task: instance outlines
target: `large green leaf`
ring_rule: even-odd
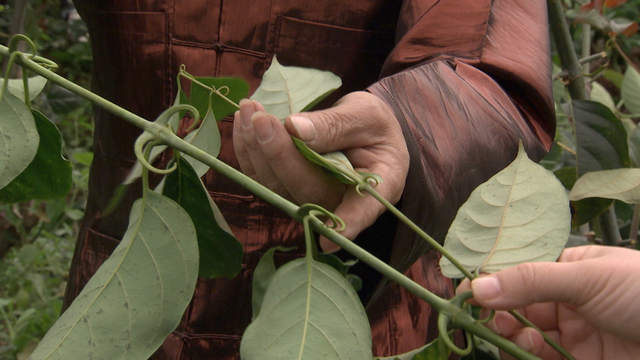
[[[611,199],[615,199],[633,204],[640,203],[640,169],[615,169],[588,173],[577,180],[569,195],[571,200],[580,200],[586,198],[597,197]]]
[[[222,89],[221,93],[230,100],[237,104],[242,99],[247,97],[249,93],[249,84],[244,80],[240,78],[226,77],[213,78],[209,77],[196,77],[196,80],[204,85],[211,86],[217,89]],[[190,93],[191,97],[190,102],[197,109],[201,115],[207,114],[209,107],[209,100],[210,90],[203,87],[196,82],[192,82]],[[228,115],[236,111],[237,107],[231,104],[219,96],[215,95],[210,98],[212,102],[211,107],[215,119],[221,120]]]
[[[371,331],[365,311],[356,293],[344,277],[331,267],[308,258],[302,258],[290,262],[281,267],[272,278],[258,315],[246,330],[242,338],[240,352],[242,360],[263,359],[306,359],[361,359],[372,360]]]
[[[577,101],[572,101],[577,146],[577,161],[578,175],[581,176],[587,172],[620,168],[629,166],[629,155],[626,131],[621,121],[605,106],[599,103],[591,101]]]
[[[0,202],[11,203],[25,201],[32,199],[45,200],[51,200],[65,196],[70,191],[72,184],[72,163],[62,157],[62,140],[60,132],[54,124],[41,113],[34,110],[33,115],[40,138],[39,146],[35,157],[25,170],[9,184],[0,190]]]
[[[39,136],[33,115],[27,106],[20,100],[10,93],[5,93],[0,103],[0,189],[4,187],[11,182],[26,169],[36,155],[39,144]]]
[[[524,262],[541,261],[555,261],[566,243],[570,229],[570,219],[569,202],[564,188],[554,175],[528,158],[521,143],[518,155],[510,165],[476,188],[459,210],[447,234],[444,247],[470,271],[495,272]],[[465,276],[443,256],[440,262],[443,274],[452,278],[460,278]]]
[[[177,202],[190,216],[196,229],[200,256],[199,276],[210,278],[225,276],[231,278],[241,271],[243,248],[239,241],[229,232],[221,227],[210,202],[210,197],[200,178],[186,160],[180,157],[178,161],[178,169],[166,176],[163,194]]]
[[[307,68],[280,65],[274,55],[271,65],[263,76],[261,84],[251,98],[261,103],[266,111],[274,115],[279,119],[283,120],[289,115],[308,110],[336,89],[341,86],[341,79],[331,72]]]
[[[613,114],[617,110],[616,105],[612,97],[606,89],[599,83],[594,81],[590,83],[592,87],[591,89],[590,96],[590,100],[598,102],[606,106]]]
[[[28,78],[29,96],[30,100],[32,100],[40,94],[44,88],[48,80],[40,76],[36,76]],[[22,79],[9,79],[7,87],[8,90],[19,99],[24,101],[24,83]],[[4,85],[4,79],[0,79],[0,87]]]
[[[631,113],[636,114],[640,114],[640,74],[635,70],[633,66],[628,66],[624,76],[621,88],[621,96],[624,101],[624,105]]]
[[[158,194],[148,191],[146,197],[135,202],[132,207],[129,226],[121,242],[109,259],[103,264],[71,305],[53,326],[32,354],[30,359],[148,359],[178,325],[194,291],[198,272],[198,252],[195,228],[186,212],[176,203]]]
[[[448,359],[451,351],[447,348],[443,341],[439,337],[430,343],[420,348],[413,350],[409,352],[397,355],[386,357],[374,357],[373,360],[439,360]]]
[[[280,246],[276,246],[271,248],[264,253],[254,271],[252,282],[252,321],[256,318],[260,311],[264,297],[271,281],[276,272],[276,267],[273,258],[275,251],[288,251],[292,249]]]
[[[570,205],[572,210],[572,226],[576,227],[580,225],[588,222],[600,215],[610,207],[613,201],[609,199],[597,198],[588,198],[582,200],[572,201]],[[574,167],[565,167],[554,172],[556,176],[565,187],[567,190],[571,190],[577,180],[577,169]]]

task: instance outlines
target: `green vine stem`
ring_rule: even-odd
[[[436,249],[444,256],[470,280],[474,278],[473,274],[468,270],[439,243],[425,232],[383,197],[373,189],[373,187],[367,183],[365,184],[359,184],[360,188],[370,194],[381,203],[400,220],[409,227],[432,246],[432,247]]]
[[[154,134],[160,142],[191,156],[205,164],[244,187],[299,222],[303,222],[303,213],[299,212],[300,207],[292,203],[235,169],[178,137],[167,127],[146,120],[126,110],[54,73],[20,53],[16,53],[16,63],[99,106],[148,133]],[[519,359],[532,360],[539,360],[539,358],[522,349],[508,340],[496,334],[477,321],[463,309],[432,293],[373,255],[366,251],[324,224],[324,222],[313,216],[308,218],[309,224],[313,230],[333,241],[342,248],[426,302],[439,312],[447,314],[452,320],[451,325],[463,329],[484,339]],[[10,56],[7,48],[0,45],[0,56]]]

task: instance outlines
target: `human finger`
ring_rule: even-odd
[[[290,133],[302,140],[311,148],[320,153],[324,153],[339,150],[369,146],[375,143],[388,142],[402,137],[402,133],[395,117],[390,108],[374,95],[366,92],[354,92],[343,97],[333,107],[323,110],[291,115],[285,119],[285,126]]]
[[[279,181],[297,203],[314,203],[322,206],[330,210],[334,209],[340,203],[345,186],[336,179],[330,176],[305,158],[296,147],[287,131],[283,127],[279,120],[272,115],[264,112],[256,112],[252,118],[253,126],[261,156],[264,161],[264,165],[269,168],[271,173],[275,175]]]
[[[279,180],[277,176],[266,161],[258,140],[258,135],[254,126],[254,118],[257,113],[259,118],[264,112],[260,110],[263,107],[257,102],[243,99],[240,103],[240,114],[242,137],[242,143],[246,153],[246,158],[251,165],[250,166],[254,173],[253,178],[273,191],[286,198],[292,199],[286,188]],[[257,129],[263,139],[272,137],[277,130],[284,131],[282,127],[279,129],[273,127],[269,128],[264,126]]]

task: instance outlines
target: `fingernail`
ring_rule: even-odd
[[[474,297],[478,300],[483,300],[487,301],[495,299],[502,295],[501,285],[498,279],[494,277],[485,277],[474,279],[471,283],[471,285]]]
[[[530,352],[535,349],[534,348],[534,343],[531,332],[527,331],[524,335],[525,336],[521,336],[517,339],[516,344],[523,349]]]
[[[253,121],[254,131],[259,142],[263,143],[267,142],[272,139],[274,134],[274,130],[273,125],[270,119],[263,113],[256,113],[252,118]]]
[[[290,119],[293,125],[296,130],[298,137],[305,142],[312,141],[316,138],[317,132],[314,124],[309,118],[302,116],[291,116]]]

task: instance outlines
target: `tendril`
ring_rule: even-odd
[[[9,41],[8,48],[10,53],[20,53],[24,55],[29,59],[33,59],[36,56],[37,50],[36,46],[33,41],[26,36],[22,34],[13,35]],[[18,50],[18,44],[22,41],[28,44],[32,51],[32,54],[27,53],[23,53]]]
[[[454,344],[450,337],[448,333],[448,327],[451,322],[451,318],[445,313],[440,313],[438,316],[438,321],[437,321],[439,333],[441,339],[448,348],[453,352],[461,356],[465,356],[471,353],[473,346],[472,337],[469,332],[465,332],[468,346],[464,349],[459,348],[458,346]]]
[[[187,111],[191,112],[192,116],[193,116],[194,120],[193,124],[186,130],[189,131],[193,130],[200,122],[200,115],[197,109],[191,105],[185,104],[178,104],[180,105],[175,105],[166,110],[159,116],[155,122],[160,125],[164,126],[168,125],[171,118],[175,113],[182,111]]]
[[[339,232],[346,230],[346,224],[340,217],[316,204],[302,204],[299,208],[297,212],[303,219],[312,217],[318,219],[318,216],[324,216],[328,217],[332,224],[326,226]]]
[[[160,144],[153,134],[145,131],[136,141],[134,147],[134,152],[138,161],[142,164],[141,165],[150,171],[159,174],[167,174],[173,172],[177,167],[176,161],[170,168],[166,169],[160,169],[155,167],[149,163],[145,154],[149,153],[151,148],[155,146]]]

